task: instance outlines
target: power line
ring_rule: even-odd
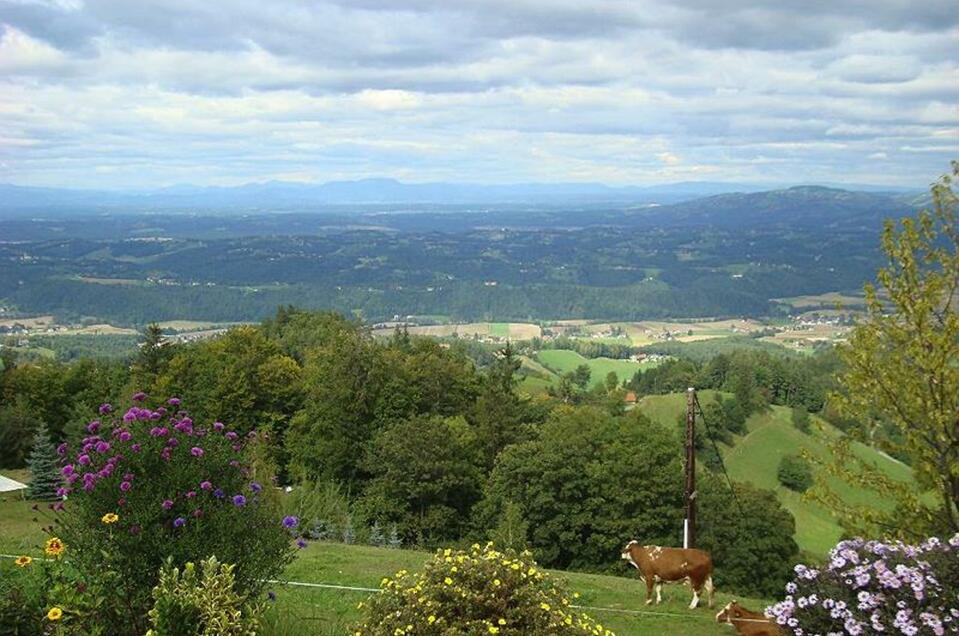
[[[730,478],[721,454],[717,445],[711,428],[705,415],[697,396],[694,396],[695,404],[704,423],[707,429],[707,436],[712,444],[726,480],[741,516],[745,519],[745,513]]]

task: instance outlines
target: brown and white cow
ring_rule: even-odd
[[[702,550],[640,545],[636,540],[628,542],[620,556],[638,569],[647,586],[646,605],[653,602],[652,594],[655,587],[657,605],[661,602],[661,590],[663,582],[688,582],[693,589],[693,598],[689,606],[692,610],[698,606],[700,593],[705,590],[707,594],[709,607],[713,607],[713,596],[714,588],[712,580],[713,565],[710,555]]]
[[[720,623],[726,623],[732,626],[740,636],[779,636],[783,633],[775,622],[761,613],[750,611],[740,605],[734,600],[726,605],[716,616],[716,621]]]

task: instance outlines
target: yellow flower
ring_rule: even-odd
[[[501,585],[501,581],[498,579],[494,579],[493,584],[493,585],[498,587],[499,586]]]
[[[447,585],[451,585],[453,582],[453,581],[450,577],[446,577],[443,582]]]
[[[26,555],[22,555],[17,557],[14,562],[17,566],[22,568],[28,566],[32,561],[32,557]]]
[[[540,604],[541,609],[545,611],[550,611],[551,607],[548,603],[544,602]]]
[[[430,615],[427,620],[429,624],[433,624],[436,620],[436,619],[435,615]]]
[[[62,609],[58,607],[53,607],[48,611],[47,615],[47,619],[51,621],[57,621],[62,617],[63,613]]]
[[[111,524],[116,522],[119,518],[117,514],[113,513],[105,513],[101,519],[102,523],[107,524]]]
[[[502,626],[506,625],[506,620],[503,618],[499,618],[498,620],[498,624]]]
[[[487,631],[491,634],[498,634],[500,630],[499,629],[498,627],[493,626],[489,626]]]
[[[45,542],[44,551],[46,555],[55,557],[58,556],[64,552],[66,548],[65,544],[62,543],[59,538],[53,537]]]

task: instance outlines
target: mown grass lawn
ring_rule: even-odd
[[[728,628],[714,622],[715,611],[704,606],[694,611],[687,608],[690,597],[688,588],[683,586],[667,586],[664,591],[664,603],[657,607],[645,607],[644,602],[644,586],[624,564],[621,577],[557,571],[552,575],[567,578],[571,590],[581,594],[576,603],[585,606],[608,608],[606,610],[584,609],[600,622],[621,636],[642,635],[654,636],[680,634],[692,636],[718,636],[730,633]],[[410,550],[394,550],[365,546],[314,542],[300,552],[285,574],[285,580],[377,589],[383,577],[390,576],[400,569],[417,570],[431,557],[430,553]],[[368,592],[313,588],[276,584],[277,601],[267,612],[264,634],[286,636],[348,634],[348,627],[361,617],[357,605],[369,596]],[[7,554],[27,553],[38,557],[44,536],[39,527],[50,522],[49,514],[32,510],[33,503],[9,497],[0,500],[0,552]],[[737,598],[756,610],[764,607],[768,601]],[[717,596],[717,605],[723,605],[734,597],[720,590]],[[639,616],[611,611],[615,609],[647,612]],[[10,570],[11,564],[4,558],[0,573]]]

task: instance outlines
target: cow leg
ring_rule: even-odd
[[[708,607],[713,608],[714,606],[714,586],[712,576],[708,576],[705,581],[704,585],[707,595]]]
[[[647,588],[646,593],[646,605],[649,605],[653,603],[653,587],[654,585],[652,577],[648,577],[644,579],[646,583]]]
[[[662,589],[662,583],[658,582],[657,582],[655,586],[656,596],[656,603],[657,605],[661,603],[662,601],[661,593]]]
[[[689,606],[690,609],[697,609],[699,602],[699,597],[698,590],[693,586],[693,597],[691,602]]]

